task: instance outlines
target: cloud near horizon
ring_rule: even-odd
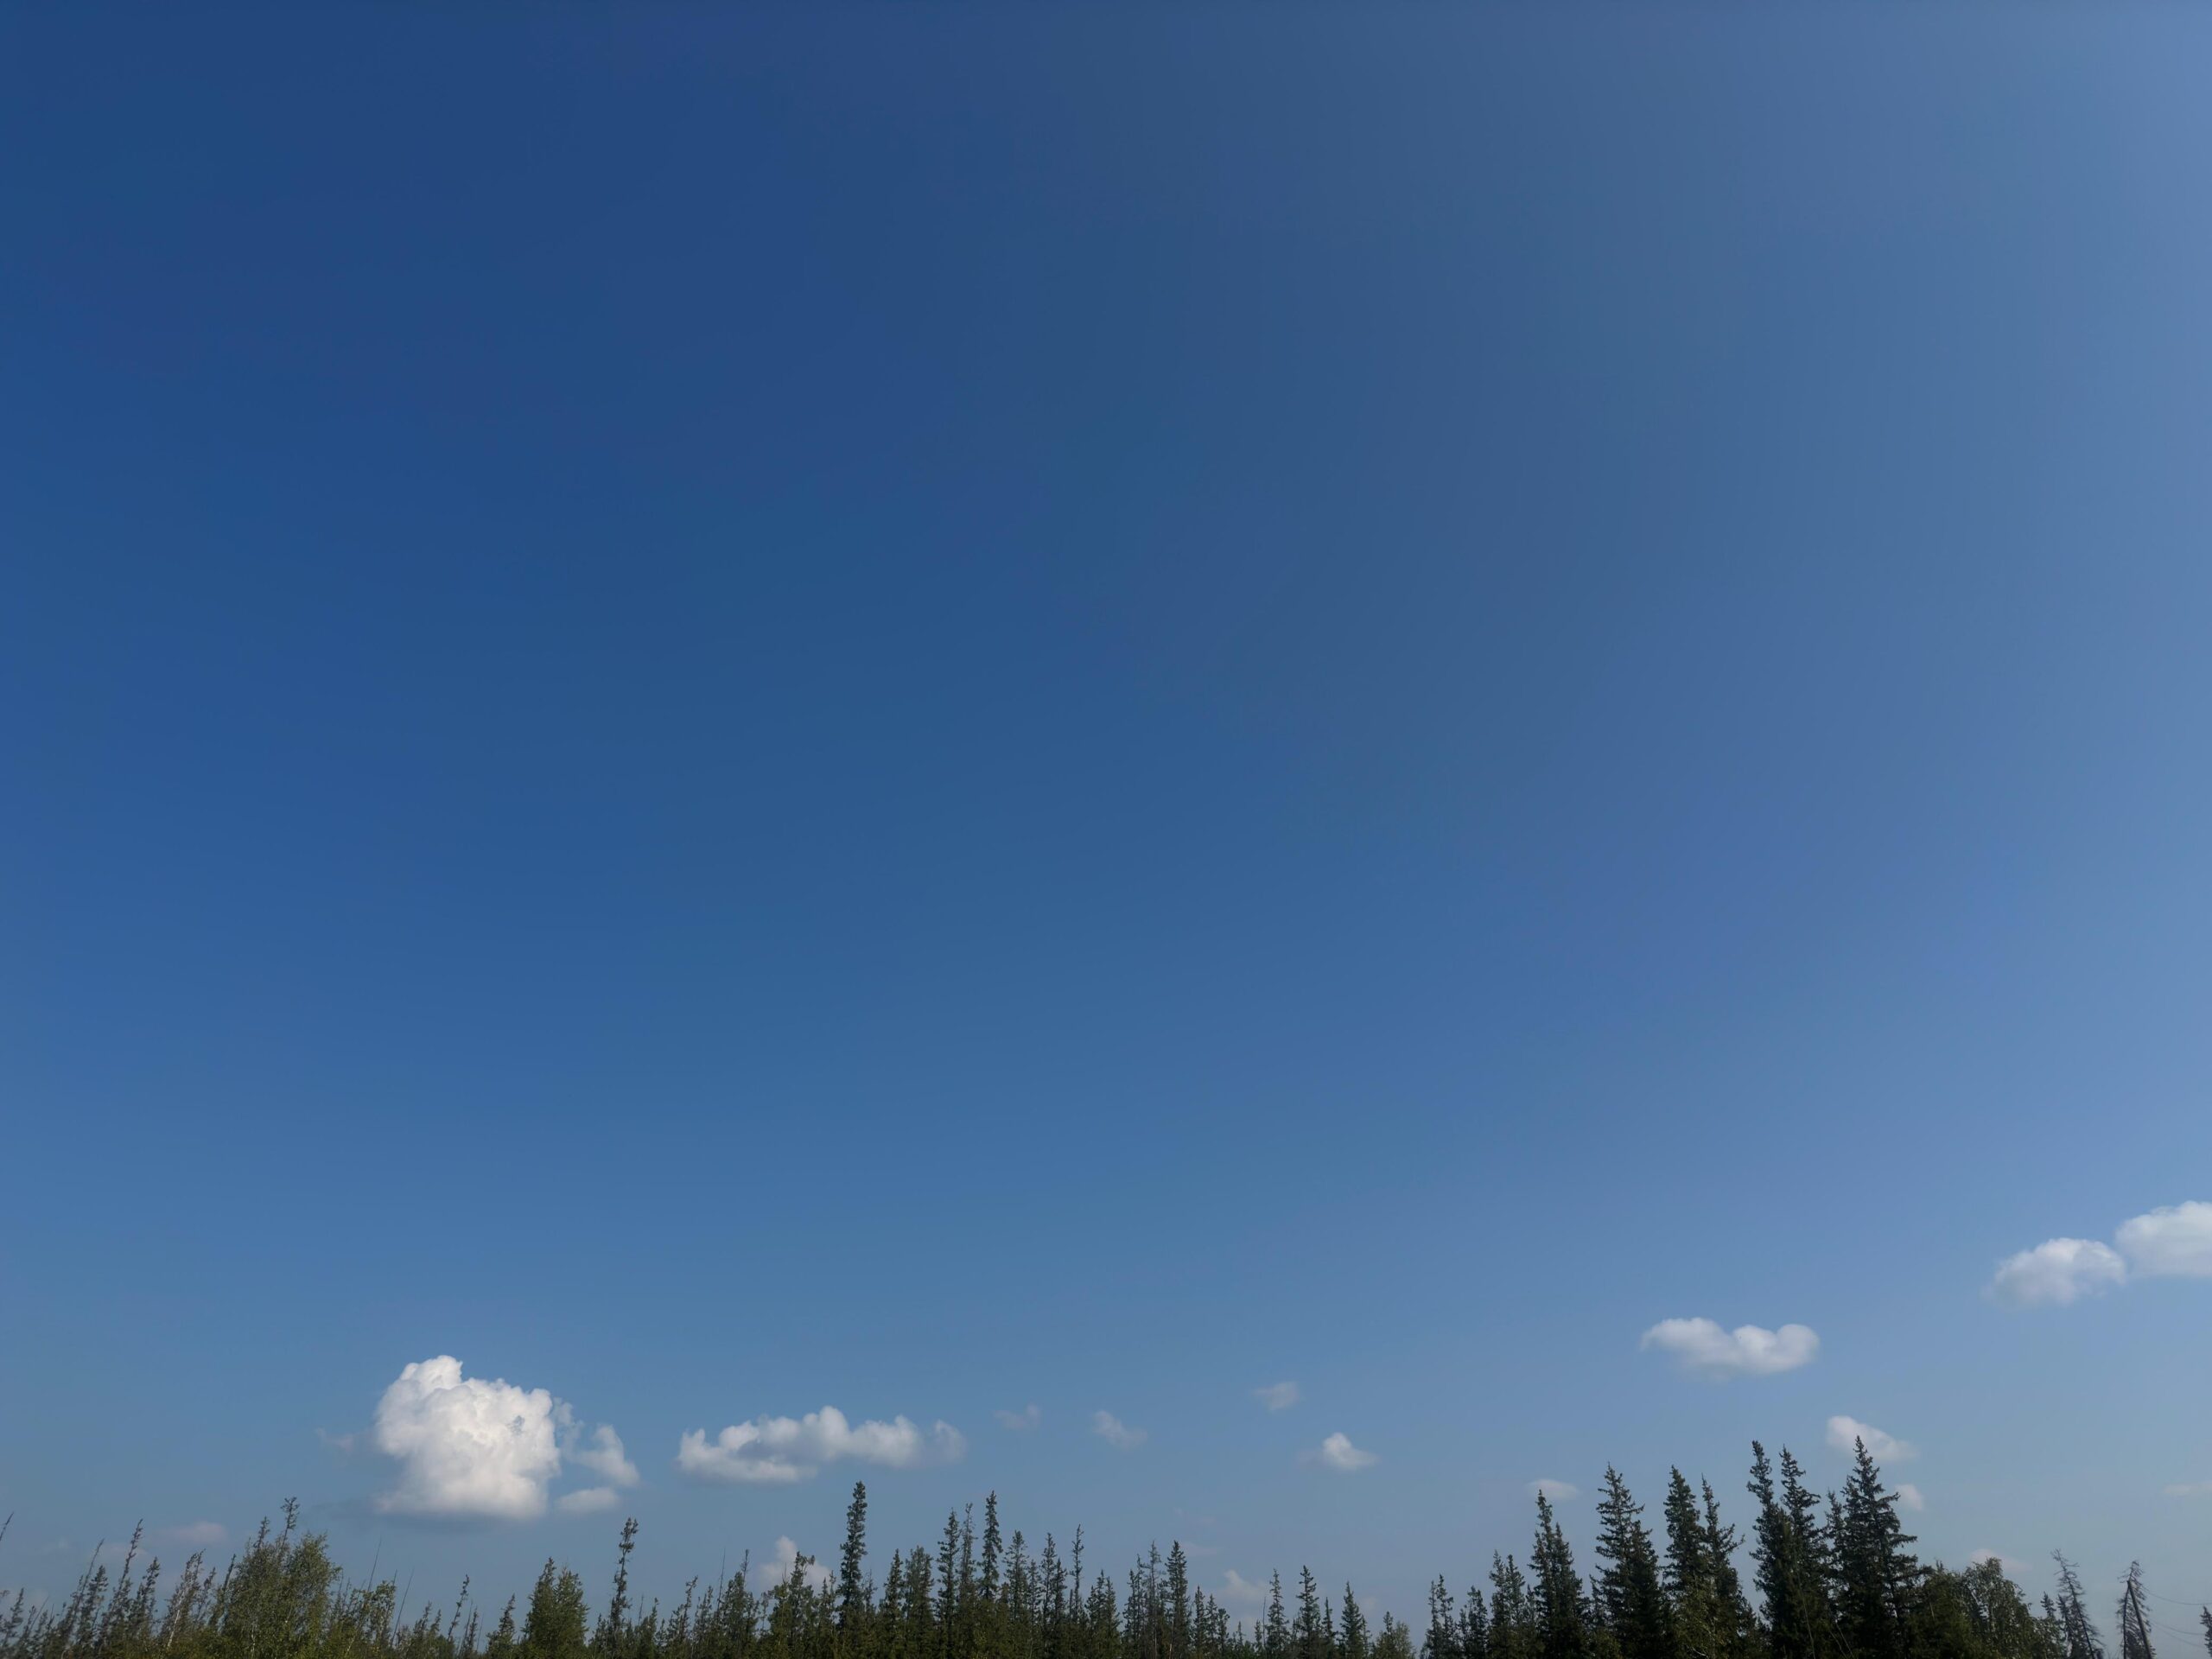
[[[2212,1203],[2193,1200],[2157,1208],[2126,1220],[2115,1230],[2113,1244],[2069,1236],[2054,1237],[2002,1260],[1983,1294],[1991,1300],[2018,1306],[2063,1306],[2122,1287],[2135,1279],[2161,1277],[2212,1277]]]
[[[1827,1421],[1827,1440],[1831,1447],[1848,1456],[1854,1452],[1856,1443],[1863,1442],[1871,1456],[1882,1464],[1910,1460],[1918,1455],[1917,1447],[1873,1426],[1846,1414],[1832,1415]]]
[[[620,1440],[610,1426],[598,1426],[588,1446],[576,1451],[582,1427],[572,1408],[543,1389],[525,1389],[496,1378],[468,1377],[457,1357],[443,1355],[406,1364],[379,1401],[370,1433],[373,1450],[401,1464],[398,1484],[372,1499],[376,1511],[392,1516],[444,1519],[526,1520],[542,1516],[548,1508],[550,1484],[562,1473],[563,1450],[614,1484],[636,1484],[637,1471],[624,1456]]]
[[[836,1408],[828,1405],[802,1417],[765,1417],[725,1427],[710,1441],[702,1428],[683,1434],[675,1463],[680,1472],[702,1479],[730,1484],[792,1484],[812,1478],[824,1464],[847,1459],[893,1469],[908,1469],[957,1462],[967,1451],[963,1435],[941,1419],[925,1433],[903,1414],[887,1422],[870,1419],[854,1425]]]
[[[1682,1368],[1716,1381],[1738,1376],[1771,1375],[1800,1368],[1813,1360],[1819,1349],[1818,1334],[1802,1324],[1786,1324],[1774,1331],[1748,1324],[1727,1331],[1709,1318],[1666,1319],[1645,1331],[1640,1342],[1643,1349],[1657,1348],[1674,1356]]]

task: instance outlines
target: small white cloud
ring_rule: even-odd
[[[616,1507],[620,1501],[619,1494],[612,1486],[601,1485],[580,1489],[566,1493],[555,1501],[555,1508],[563,1514],[575,1515],[600,1513]]]
[[[797,1546],[790,1537],[779,1536],[771,1556],[751,1566],[752,1583],[757,1592],[766,1593],[790,1579],[800,1555]],[[834,1577],[818,1560],[810,1559],[802,1575],[804,1581],[818,1590],[829,1587]]]
[[[1041,1421],[1041,1409],[1033,1402],[1021,1410],[997,1409],[994,1414],[1001,1426],[1013,1432],[1026,1433],[1037,1427]]]
[[[441,1356],[406,1365],[379,1401],[372,1430],[373,1448],[401,1463],[398,1484],[373,1501],[384,1513],[448,1518],[530,1519],[545,1513],[549,1482],[561,1472],[560,1429],[569,1419],[566,1408],[544,1389],[526,1389],[499,1379],[467,1378],[458,1358]]]
[[[2100,1242],[2059,1236],[2015,1254],[2001,1262],[1985,1293],[1992,1299],[2018,1306],[2064,1306],[2126,1283],[2127,1266],[2117,1252]]]
[[[227,1530],[220,1522],[203,1519],[179,1526],[157,1530],[151,1535],[156,1543],[193,1550],[205,1550],[222,1545],[229,1539]]]
[[[1905,1511],[1918,1512],[1925,1510],[1925,1498],[1920,1489],[1911,1483],[1899,1483],[1895,1488],[1898,1507]]]
[[[1278,1412],[1296,1405],[1301,1397],[1300,1385],[1294,1381],[1286,1380],[1253,1389],[1254,1395],[1269,1412]]]
[[[2192,1201],[2154,1210],[2123,1223],[2115,1234],[2116,1243],[2136,1272],[2145,1276],[2212,1277],[2212,1203]]]
[[[636,1465],[626,1458],[623,1441],[610,1425],[597,1425],[588,1446],[564,1446],[564,1451],[572,1459],[613,1485],[621,1487],[636,1486],[641,1478]]]
[[[1827,1421],[1827,1439],[1830,1447],[1847,1455],[1854,1453],[1856,1443],[1863,1442],[1868,1452],[1879,1463],[1886,1464],[1906,1461],[1918,1456],[1917,1448],[1910,1443],[1897,1438],[1872,1425],[1845,1414],[1832,1415]]]
[[[958,1461],[967,1449],[964,1438],[947,1422],[937,1421],[926,1433],[903,1414],[887,1422],[872,1420],[853,1424],[833,1406],[798,1417],[766,1417],[726,1427],[710,1442],[702,1429],[683,1434],[676,1462],[678,1470],[695,1478],[728,1483],[791,1484],[811,1478],[823,1464],[844,1459],[893,1468],[907,1469]]]
[[[1743,1376],[1770,1375],[1796,1369],[1810,1362],[1818,1351],[1819,1338],[1812,1330],[1801,1324],[1787,1324],[1774,1331],[1747,1324],[1727,1331],[1708,1318],[1664,1319],[1644,1332],[1640,1346],[1659,1349],[1673,1355],[1684,1369],[1718,1380]]]
[[[1249,1581],[1232,1568],[1226,1574],[1218,1599],[1226,1604],[1234,1604],[1255,1609],[1266,1604],[1270,1593],[1268,1586]]]
[[[1147,1430],[1126,1425],[1112,1414],[1103,1409],[1094,1412],[1092,1419],[1092,1432],[1116,1448],[1124,1451],[1131,1450],[1143,1444],[1149,1438]]]
[[[1580,1497],[1581,1489],[1573,1483],[1554,1478],[1544,1478],[1529,1483],[1527,1490],[1531,1496],[1541,1496],[1554,1503],[1562,1503]]]
[[[2169,1484],[2162,1489],[2164,1495],[2177,1497],[2212,1497],[2212,1480],[2207,1482]]]
[[[1302,1454],[1302,1460],[1318,1463],[1338,1472],[1356,1472],[1373,1465],[1378,1460],[1376,1453],[1357,1447],[1344,1433],[1332,1433],[1325,1438],[1319,1446]]]

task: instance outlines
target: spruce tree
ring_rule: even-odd
[[[2150,1632],[2150,1622],[2145,1602],[2139,1562],[2131,1563],[2117,1611],[2120,1632],[2120,1659],[2155,1659]]]
[[[1839,1628],[1845,1642],[1859,1659],[1904,1659],[1908,1648],[1911,1598],[1922,1575],[1917,1561],[1904,1548],[1915,1541],[1904,1532],[1897,1510],[1897,1497],[1885,1489],[1878,1469],[1861,1439],[1855,1442],[1854,1469],[1846,1484],[1834,1530]]]
[[[1428,1626],[1422,1647],[1423,1659],[1461,1659],[1459,1624],[1454,1614],[1453,1599],[1441,1573],[1432,1582],[1428,1591]]]
[[[862,1567],[866,1553],[865,1537],[867,1497],[865,1484],[856,1480],[846,1515],[846,1532],[840,1559],[838,1579],[837,1624],[848,1637],[848,1652],[859,1637],[867,1609]]]
[[[1586,1659],[1589,1649],[1589,1629],[1581,1581],[1573,1566],[1571,1548],[1557,1522],[1548,1497],[1540,1491],[1537,1496],[1538,1521],[1531,1565],[1540,1659]]]
[[[1651,1536],[1641,1521],[1642,1511],[1617,1469],[1608,1465],[1597,1510],[1600,1526],[1594,1550],[1601,1564],[1597,1578],[1596,1599],[1600,1618],[1624,1659],[1669,1659],[1674,1649],[1671,1611],[1662,1589],[1658,1558]]]

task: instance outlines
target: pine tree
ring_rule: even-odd
[[[1341,1639],[1339,1649],[1341,1659],[1370,1659],[1370,1648],[1367,1622],[1351,1585],[1348,1581],[1344,1587],[1341,1622]]]
[[[1443,1576],[1440,1574],[1431,1584],[1428,1592],[1428,1629],[1422,1645],[1422,1659],[1461,1659],[1460,1627],[1454,1612],[1454,1601]]]
[[[839,1630],[848,1637],[848,1652],[858,1640],[867,1610],[865,1584],[862,1574],[866,1548],[865,1542],[867,1495],[864,1484],[856,1480],[847,1511],[845,1537],[839,1562],[837,1619]]]
[[[2155,1659],[2150,1632],[2150,1622],[2145,1604],[2139,1562],[2131,1563],[2118,1609],[2120,1644],[2120,1659]]]
[[[1754,1440],[1751,1491],[1759,1501],[1760,1513],[1754,1525],[1753,1552],[1772,1659],[1832,1659],[1837,1650],[1834,1617],[1827,1586],[1826,1541],[1818,1516],[1818,1503],[1803,1484],[1801,1468],[1785,1447],[1781,1459],[1782,1484],[1778,1492],[1764,1447]]]
[[[2101,1642],[2088,1616],[2081,1580],[2072,1563],[2056,1551],[2053,1557],[2057,1569],[2059,1589],[2056,1611],[2066,1659],[2105,1659]]]
[[[1512,1557],[1494,1554],[1491,1576],[1491,1659],[1535,1659],[1538,1643],[1533,1603],[1524,1575]]]
[[[1834,1530],[1839,1627],[1845,1642],[1859,1659],[1904,1659],[1908,1649],[1911,1597],[1922,1577],[1918,1563],[1905,1548],[1915,1541],[1903,1531],[1895,1496],[1884,1487],[1879,1471],[1861,1439],[1855,1442],[1854,1469],[1846,1484]]]
[[[1537,1494],[1538,1521],[1531,1566],[1541,1659],[1585,1659],[1589,1650],[1589,1631],[1582,1585],[1573,1565],[1571,1548],[1558,1525],[1548,1497],[1541,1491]]]
[[[1671,1611],[1662,1589],[1658,1558],[1650,1535],[1641,1521],[1643,1506],[1636,1503],[1618,1471],[1608,1465],[1597,1510],[1600,1526],[1594,1550],[1601,1564],[1597,1578],[1596,1599],[1600,1617],[1624,1659],[1669,1659],[1674,1649]]]

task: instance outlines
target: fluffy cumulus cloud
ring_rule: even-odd
[[[1818,1351],[1819,1338],[1808,1326],[1789,1323],[1774,1331],[1747,1324],[1727,1331],[1708,1318],[1664,1319],[1643,1332],[1641,1346],[1670,1353],[1684,1369],[1716,1380],[1785,1372],[1808,1364]]]
[[[1827,1439],[1830,1447],[1847,1454],[1853,1454],[1857,1444],[1863,1442],[1870,1454],[1878,1462],[1885,1464],[1905,1461],[1917,1456],[1917,1447],[1870,1424],[1845,1414],[1832,1415],[1827,1421]]]
[[[994,1414],[1001,1426],[1013,1432],[1026,1433],[1037,1427],[1041,1421],[1041,1409],[1033,1402],[1020,1411],[1002,1408],[995,1411]]]
[[[1986,1290],[1990,1298],[2020,1306],[2064,1306],[2127,1283],[2133,1277],[2212,1277],[2212,1203],[2189,1201],[2152,1210],[2123,1222],[2116,1230],[2113,1244],[2072,1237],[2056,1237],[2004,1259]]]
[[[576,1463],[597,1475],[613,1487],[631,1487],[639,1484],[640,1478],[637,1465],[627,1458],[622,1440],[610,1425],[598,1425],[588,1440],[573,1433],[564,1439],[563,1452]]]
[[[2126,1221],[2116,1230],[2115,1242],[2136,1273],[2146,1276],[2212,1277],[2212,1203],[2193,1201],[2154,1210]]]
[[[1986,1292],[1993,1299],[2016,1306],[2063,1306],[2125,1283],[2128,1273],[2124,1260],[2113,1249],[2099,1242],[2059,1236],[2017,1253],[2000,1262]]]
[[[1582,1496],[1582,1489],[1570,1480],[1554,1480],[1548,1478],[1541,1480],[1533,1480],[1529,1483],[1529,1497],[1549,1499],[1553,1503],[1562,1503]]]
[[[1319,1446],[1305,1455],[1307,1459],[1328,1469],[1344,1473],[1357,1472],[1371,1466],[1377,1461],[1376,1454],[1357,1446],[1340,1431],[1327,1435]]]
[[[1286,1380],[1261,1387],[1253,1390],[1254,1395],[1270,1412],[1285,1410],[1298,1403],[1301,1396],[1300,1386],[1294,1381]]]
[[[376,1509],[388,1514],[453,1518],[530,1519],[546,1511],[549,1484],[561,1471],[562,1405],[544,1389],[525,1389],[496,1379],[467,1377],[455,1357],[440,1356],[408,1364],[385,1392],[375,1414],[371,1437],[375,1450],[401,1464],[397,1485],[375,1498]]]
[[[1128,1451],[1142,1445],[1149,1437],[1147,1430],[1125,1424],[1113,1414],[1102,1409],[1093,1413],[1092,1432],[1117,1449]]]
[[[1918,1512],[1926,1510],[1924,1496],[1917,1486],[1911,1483],[1898,1483],[1895,1488],[1898,1507],[1905,1511]]]
[[[779,1536],[771,1556],[750,1565],[750,1578],[755,1591],[765,1594],[791,1578],[794,1568],[799,1567],[800,1556],[796,1542],[787,1536]],[[801,1577],[817,1590],[827,1589],[833,1581],[833,1574],[817,1560],[807,1559]]]
[[[683,1434],[676,1462],[680,1471],[701,1478],[730,1483],[788,1484],[810,1478],[825,1464],[845,1459],[899,1470],[954,1462],[965,1453],[966,1441],[955,1427],[939,1420],[926,1433],[902,1414],[887,1422],[872,1420],[853,1424],[833,1406],[798,1417],[765,1417],[726,1427],[710,1441],[703,1429]]]

